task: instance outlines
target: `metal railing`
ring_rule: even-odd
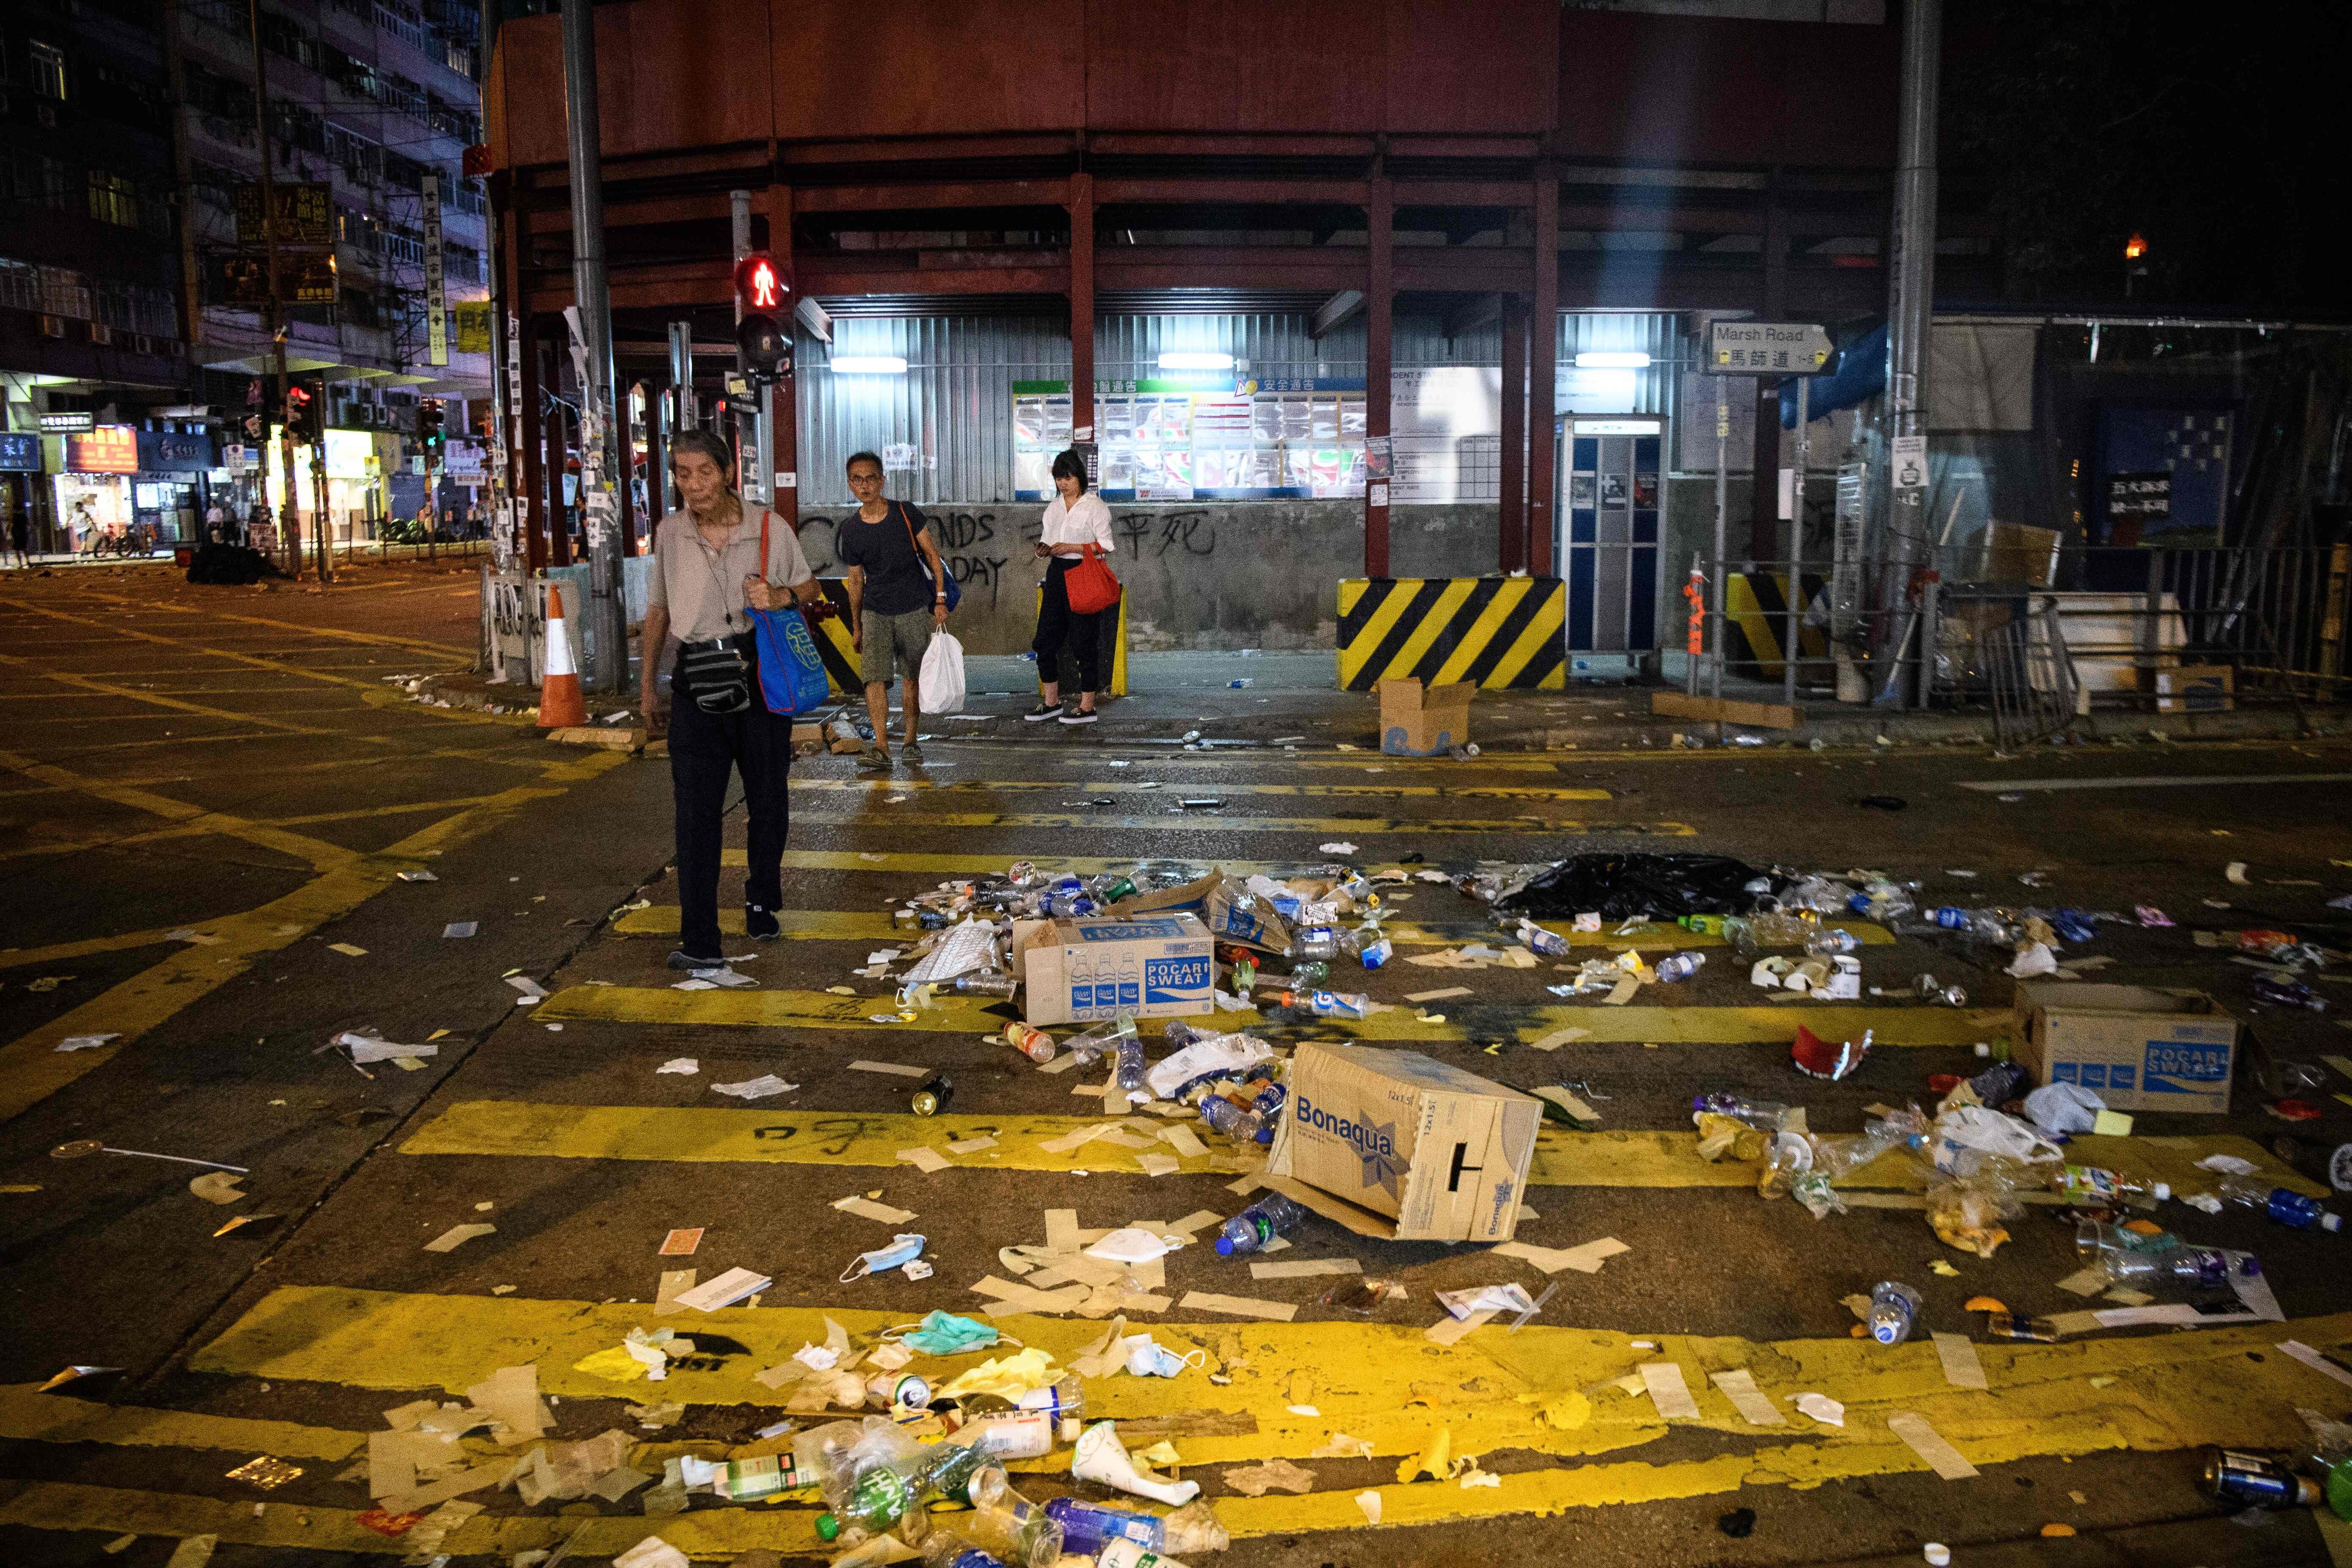
[[[2352,597],[2352,545],[2266,550],[2082,548],[2053,551],[2030,562],[1992,559],[1990,567],[2023,574],[1994,578],[1982,553],[1950,550],[1898,582],[1875,563],[1861,569],[1853,593],[1839,591],[1840,577],[1825,562],[1693,561],[1698,580],[1685,591],[1690,632],[1689,693],[1786,704],[1823,698],[1904,710],[1990,708],[2006,735],[2050,731],[2101,708],[2184,712],[2212,706],[2341,701],[2352,696],[2345,648],[2347,597]]]

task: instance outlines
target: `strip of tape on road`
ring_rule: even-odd
[[[929,1148],[957,1170],[1142,1173],[1138,1152],[1097,1140],[1061,1152],[1044,1145],[1106,1121],[1102,1116],[902,1114],[705,1107],[643,1107],[470,1100],[448,1106],[399,1147],[404,1155],[547,1158],[694,1163],[744,1163],[896,1169],[902,1150]],[[1541,1130],[1528,1184],[1545,1186],[1646,1188],[1753,1187],[1758,1167],[1735,1161],[1709,1163],[1696,1157],[1695,1131],[1574,1132],[1548,1125]],[[2252,1140],[2225,1134],[2168,1139],[2083,1137],[2069,1146],[2080,1161],[2194,1192],[2211,1184],[2194,1162],[2219,1152],[2246,1159],[2268,1180],[2318,1197],[2326,1191],[2284,1167]],[[1925,1169],[1915,1160],[1889,1155],[1854,1173],[1842,1186],[1918,1191],[1928,1184]],[[1147,1152],[1176,1158],[1181,1173],[1232,1174],[1259,1163],[1178,1153],[1163,1144]],[[983,1136],[995,1139],[995,1147],[961,1156],[948,1146]]]
[[[783,937],[794,940],[882,941],[912,942],[925,933],[895,922],[888,913],[880,911],[782,910],[776,913]],[[1549,928],[1572,946],[1613,951],[1720,947],[1727,944],[1723,936],[1685,931],[1672,925],[1646,925],[1629,932],[1558,930],[1556,921]],[[1484,942],[1496,934],[1490,922],[1466,918],[1453,924],[1433,926],[1407,921],[1389,921],[1381,929],[1399,946],[1436,946]],[[614,931],[620,935],[675,937],[682,927],[678,905],[653,905],[625,911],[614,921]],[[1892,945],[1895,939],[1885,928],[1864,922],[1824,922],[1853,931],[1864,946]],[[719,911],[722,934],[742,935],[744,916],[740,910],[730,908]],[[0,967],[16,961],[0,952]]]
[[[1857,1039],[1868,1029],[1880,1046],[1949,1047],[1986,1041],[2011,1023],[2008,1010],[1796,1002],[1780,1006],[1511,1006],[1512,1027],[1519,1038],[1532,1039],[1564,1027],[1581,1026],[1588,1043],[1790,1045],[1801,1022],[1823,1040]],[[906,1022],[889,995],[841,996],[822,991],[782,989],[682,991],[672,988],[587,984],[565,987],[538,1005],[535,1016],[547,1019],[660,1025],[717,1025],[803,1027],[862,1032],[995,1033],[1016,1016],[1005,1002],[982,998],[943,997]],[[1373,1040],[1462,1040],[1473,1033],[1464,1022],[1423,1022],[1412,1007],[1401,1006],[1342,1025],[1352,1038]],[[1244,1028],[1263,1021],[1255,1014],[1222,1013],[1204,1016],[1218,1030]]]
[[[1232,1365],[1229,1386],[1210,1385],[1206,1367],[1169,1379],[1111,1378],[1088,1387],[1089,1413],[1129,1421],[1238,1406],[1255,1417],[1255,1432],[1180,1437],[1187,1467],[1310,1457],[1336,1430],[1370,1442],[1376,1456],[1418,1453],[1440,1426],[1451,1427],[1455,1452],[1591,1455],[1648,1444],[1667,1431],[1648,1399],[1599,1393],[1582,1419],[1555,1419],[1555,1403],[1663,1359],[1683,1365],[1701,1414],[1694,1427],[1746,1443],[1753,1431],[1706,1373],[1746,1366],[1776,1405],[1802,1389],[1827,1389],[1847,1405],[1846,1427],[1796,1429],[1763,1460],[1780,1479],[1808,1483],[1864,1455],[1877,1471],[1923,1468],[1885,1428],[1887,1414],[1916,1410],[1979,1466],[2042,1455],[2192,1446],[2225,1425],[2239,1442],[2284,1446],[2302,1433],[2293,1407],[2326,1387],[2315,1373],[2268,1350],[2283,1337],[2328,1346],[2352,1336],[2352,1314],[2145,1337],[2072,1340],[2060,1345],[1981,1343],[1978,1352],[1997,1400],[1948,1385],[1932,1343],[1887,1348],[1849,1338],[1775,1342],[1652,1333],[1655,1349],[1636,1349],[1633,1332],[1537,1323],[1512,1334],[1492,1325],[1449,1347],[1433,1344],[1416,1323],[1152,1321],[1153,1334],[1181,1354],[1199,1344]],[[195,1373],[387,1390],[465,1389],[495,1366],[536,1363],[541,1391],[570,1399],[641,1395],[645,1389],[579,1371],[577,1363],[651,1321],[645,1305],[288,1286],[272,1291],[189,1361]],[[824,1337],[826,1317],[862,1336],[909,1321],[914,1311],[856,1311],[820,1305],[725,1309],[693,1322],[743,1350],[675,1363],[660,1396],[691,1405],[771,1402],[751,1374]],[[1066,1363],[1103,1331],[1090,1320],[1008,1315],[998,1327]],[[1291,1412],[1295,1373],[1312,1373],[1315,1415]],[[1621,1474],[1585,1502],[1633,1500]],[[1736,1486],[1756,1461],[1727,1455],[1732,1477],[1708,1488]],[[924,1359],[943,1378],[979,1357]],[[2084,1398],[2084,1377],[2117,1378],[2097,1401]],[[2234,1397],[2214,1402],[2211,1381],[2224,1376]],[[1322,1527],[1361,1526],[1352,1510]]]
[[[1588,802],[1612,799],[1611,791],[1594,787],[1479,786],[1443,784],[1221,782],[1213,787],[1219,796],[1236,795],[1313,798],[1427,798]],[[796,793],[855,793],[927,792],[935,797],[968,794],[1052,792],[1084,795],[1162,794],[1164,786],[1156,782],[1121,779],[1050,780],[937,779],[862,775],[849,778],[824,777],[795,780],[791,788]]]
[[[1979,793],[2047,792],[2352,782],[2352,773],[2232,774],[2225,775],[2140,775],[2122,777],[2084,777],[1958,782],[1956,787]]]
[[[1266,817],[1178,811],[1161,815],[1124,815],[1107,812],[940,813],[916,809],[895,813],[886,808],[852,816],[794,812],[794,826],[852,828],[890,827],[901,829],[1038,829],[1086,831],[1215,833],[1240,832],[1363,836],[1444,834],[1696,837],[1698,829],[1681,821],[1624,822],[1559,820],[1538,817],[1433,818]]]

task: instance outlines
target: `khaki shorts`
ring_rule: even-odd
[[[934,626],[932,611],[925,609],[892,616],[867,613],[862,618],[863,642],[860,665],[861,679],[866,685],[888,684],[895,666],[899,675],[909,681],[916,679]]]

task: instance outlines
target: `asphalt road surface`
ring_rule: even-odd
[[[1546,1129],[1517,1236],[1538,1249],[1622,1242],[1593,1273],[1475,1247],[1373,1241],[1314,1220],[1259,1267],[1214,1255],[1204,1221],[1248,1202],[1249,1163],[1221,1139],[1160,1139],[1163,1120],[1105,1113],[1101,1069],[1048,1073],[992,1038],[1002,1007],[958,998],[904,1019],[867,955],[909,942],[890,908],[941,882],[1024,859],[1087,870],[1158,858],[1276,873],[1332,861],[1456,870],[1621,846],[1918,879],[1921,902],[2165,910],[2172,927],[2108,923],[2071,955],[2113,961],[2086,979],[2209,989],[2249,1022],[2263,1061],[2333,1058],[2311,1124],[2274,1120],[2259,1071],[2242,1071],[2228,1116],[2151,1115],[2084,1154],[2194,1188],[2202,1154],[2233,1152],[2311,1192],[2312,1155],[2352,1137],[2347,986],[2323,974],[2325,1014],[2251,1005],[2252,969],[2197,933],[2284,926],[2343,946],[2352,865],[2344,742],[2104,746],[1999,759],[1976,747],[1521,754],[1423,763],[1328,748],[1203,755],[990,725],[995,742],[939,741],[920,772],[868,781],[831,757],[796,770],[784,941],[727,943],[753,988],[675,990],[668,777],[660,761],[547,745],[518,721],[416,705],[385,680],[468,663],[473,590],[465,572],[363,571],[334,592],[192,591],[156,571],[0,577],[0,1563],[164,1564],[182,1538],[216,1534],[215,1568],[389,1561],[418,1545],[367,1528],[369,1436],[415,1400],[457,1401],[501,1367],[533,1365],[560,1443],[622,1429],[649,1477],[673,1457],[767,1453],[788,1395],[754,1379],[840,1325],[858,1350],[935,1309],[976,1316],[1066,1364],[1111,1327],[1084,1280],[1023,1285],[1017,1252],[1141,1220],[1197,1239],[1122,1285],[1127,1331],[1203,1357],[1175,1379],[1095,1379],[1086,1395],[1141,1448],[1162,1435],[1232,1532],[1231,1568],[1555,1561],[1660,1565],[1915,1563],[1937,1541],[1961,1564],[2321,1564],[2352,1560],[2312,1511],[2223,1518],[2195,1487],[2203,1446],[2292,1447],[2304,1406],[2343,1417],[2352,1389],[2275,1348],[2352,1346],[2352,1240],[2167,1204],[2157,1217],[2189,1241],[2255,1250],[2286,1321],[2198,1329],[2099,1326],[2044,1346],[1988,1340],[1974,1296],[2040,1315],[2112,1308],[2057,1288],[2078,1266],[2073,1227],[2032,1208],[1990,1260],[1941,1246],[1918,1212],[1919,1179],[1885,1163],[1825,1220],[1691,1152],[1690,1096],[1721,1089],[1804,1103],[1816,1131],[1858,1131],[1868,1105],[1917,1102],[2011,1030],[2011,981],[1909,938],[1865,945],[1861,1003],[1769,1002],[1725,947],[1651,930],[1638,946],[1706,953],[1699,976],[1613,1006],[1549,994],[1554,967],[1445,969],[1405,963],[1493,935],[1477,904],[1419,881],[1395,910],[1398,962],[1339,982],[1382,1001],[1465,986],[1349,1027],[1265,1022],[1269,1040],[1363,1037],[1522,1087],[1581,1082],[1602,1130]],[[596,1563],[656,1533],[703,1562],[761,1547],[816,1558],[812,1494],[645,1518],[646,1493],[541,1505],[485,1487],[436,1550],[473,1564],[562,1545]],[[1510,1282],[1549,1296],[1538,1318],[1433,1342],[1439,1290]],[[1892,1278],[1926,1299],[1918,1340],[1891,1351],[1859,1339],[1845,1298]],[[669,1328],[699,1342],[660,1384],[602,1375],[629,1330]],[[665,1270],[770,1276],[754,1304],[657,1311]],[[1798,1023],[1878,1046],[1844,1082],[1798,1078],[1786,1050]],[[50,1157],[79,1140],[250,1168],[215,1204],[190,1188],[200,1169],[120,1152]],[[929,1279],[839,1277],[900,1230],[926,1236]],[[347,1029],[432,1049],[362,1068],[329,1045]],[[1946,1480],[1898,1435],[1917,1415],[1976,1472]],[[1323,1303],[1357,1269],[1405,1289],[1366,1316]],[[1972,1340],[1987,1387],[1955,1386],[1928,1331]],[[1664,1417],[1638,1369],[1675,1366],[1699,1414]],[[1035,1500],[1077,1491],[1064,1450],[1013,1478]],[[1280,1458],[1309,1489],[1246,1496],[1237,1471]],[[1744,1369],[1778,1422],[1753,1426],[1714,1379]],[[1923,969],[1969,988],[1967,1009],[1922,1006],[1909,988]],[[911,1114],[912,1075],[950,1077],[945,1114]],[[1441,1434],[1469,1471],[1435,1479],[1413,1468]],[[751,1103],[713,1089],[768,1073],[794,1087]],[[474,1433],[466,1463],[501,1468],[521,1453]],[[265,1456],[301,1472],[272,1487],[229,1473]],[[1804,1392],[1843,1403],[1842,1427],[1796,1413]],[[913,1214],[892,1223],[833,1206],[856,1197]],[[1570,962],[1624,950],[1602,932]],[[914,1365],[944,1380],[978,1356]],[[71,1366],[114,1369],[38,1392]]]

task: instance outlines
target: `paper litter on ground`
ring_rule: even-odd
[[[193,1194],[216,1205],[227,1205],[241,1201],[251,1194],[237,1190],[236,1184],[246,1179],[242,1174],[214,1170],[196,1176],[187,1185]]]
[[[1936,1331],[1932,1337],[1947,1383],[1955,1387],[1986,1391],[1989,1386],[1976,1347],[1965,1335]]]
[[[675,1298],[679,1305],[706,1312],[715,1310],[768,1288],[772,1282],[770,1278],[743,1268],[735,1268],[692,1289],[682,1292]]]
[[[982,1135],[971,1138],[950,1142],[945,1146],[949,1152],[961,1156],[979,1152],[997,1146],[997,1141],[992,1135]]]
[[[1499,1314],[1496,1309],[1481,1309],[1458,1318],[1450,1315],[1441,1319],[1424,1331],[1424,1340],[1447,1347],[1457,1343],[1470,1332],[1489,1322]]]
[[[428,1058],[437,1056],[438,1047],[434,1045],[405,1045],[391,1042],[375,1036],[347,1031],[338,1035],[333,1043],[346,1048],[355,1065],[368,1065],[405,1057]]]
[[[1818,1393],[1807,1392],[1795,1396],[1794,1402],[1801,1412],[1819,1423],[1841,1427],[1844,1426],[1844,1405]]]
[[[932,1173],[952,1167],[953,1163],[935,1150],[929,1147],[914,1147],[897,1151],[895,1158],[899,1162],[912,1165],[925,1173]]]
[[[1358,1274],[1361,1273],[1361,1262],[1353,1258],[1332,1258],[1280,1261],[1253,1260],[1250,1266],[1252,1279],[1257,1280]]]
[[[1700,1419],[1701,1413],[1689,1390],[1680,1366],[1673,1362],[1644,1363],[1638,1370],[1643,1383],[1662,1417],[1668,1419]]]
[[[713,1091],[744,1100],[748,1101],[796,1091],[801,1086],[784,1081],[774,1074],[766,1074],[759,1078],[729,1084],[715,1084],[711,1086]]]
[[[1408,994],[1404,1000],[1416,1004],[1420,1004],[1473,994],[1471,988],[1463,986],[1456,986]]]
[[[657,1256],[678,1257],[691,1257],[698,1249],[707,1227],[670,1228],[657,1251]]]
[[[1295,1304],[1193,1290],[1187,1292],[1179,1304],[1181,1310],[1197,1310],[1283,1321],[1294,1321],[1297,1309]]]
[[[469,1223],[452,1226],[424,1247],[427,1252],[446,1253],[453,1251],[467,1241],[495,1232],[497,1227],[489,1223]]]
[[[933,1069],[927,1068],[899,1064],[858,1060],[848,1064],[848,1070],[923,1079],[929,1078]]]
[[[903,1224],[917,1217],[915,1212],[903,1210],[856,1194],[852,1194],[835,1201],[831,1206],[838,1210],[887,1225]]]
[[[660,1272],[654,1309],[655,1316],[667,1316],[685,1310],[677,1300],[679,1293],[693,1289],[699,1271],[689,1268],[679,1270],[667,1270]]]
[[[1605,1259],[1630,1250],[1629,1246],[1612,1237],[1564,1249],[1547,1248],[1518,1241],[1506,1242],[1492,1249],[1496,1255],[1517,1258],[1528,1262],[1547,1275],[1556,1274],[1565,1268],[1586,1273],[1599,1273]]]
[[[115,1033],[68,1036],[61,1040],[55,1048],[57,1052],[72,1052],[100,1047],[109,1042],[120,1038],[120,1035]]]
[[[690,1058],[680,1058],[668,1060],[656,1069],[657,1075],[664,1074],[693,1075],[698,1073],[698,1059]]]
[[[1712,1383],[1732,1404],[1745,1420],[1752,1426],[1786,1426],[1786,1421],[1769,1398],[1756,1387],[1751,1371],[1742,1368],[1710,1374]]]
[[[1975,1478],[1979,1472],[1971,1465],[1922,1417],[1911,1412],[1897,1412],[1888,1416],[1886,1426],[1941,1478],[1949,1480]]]

